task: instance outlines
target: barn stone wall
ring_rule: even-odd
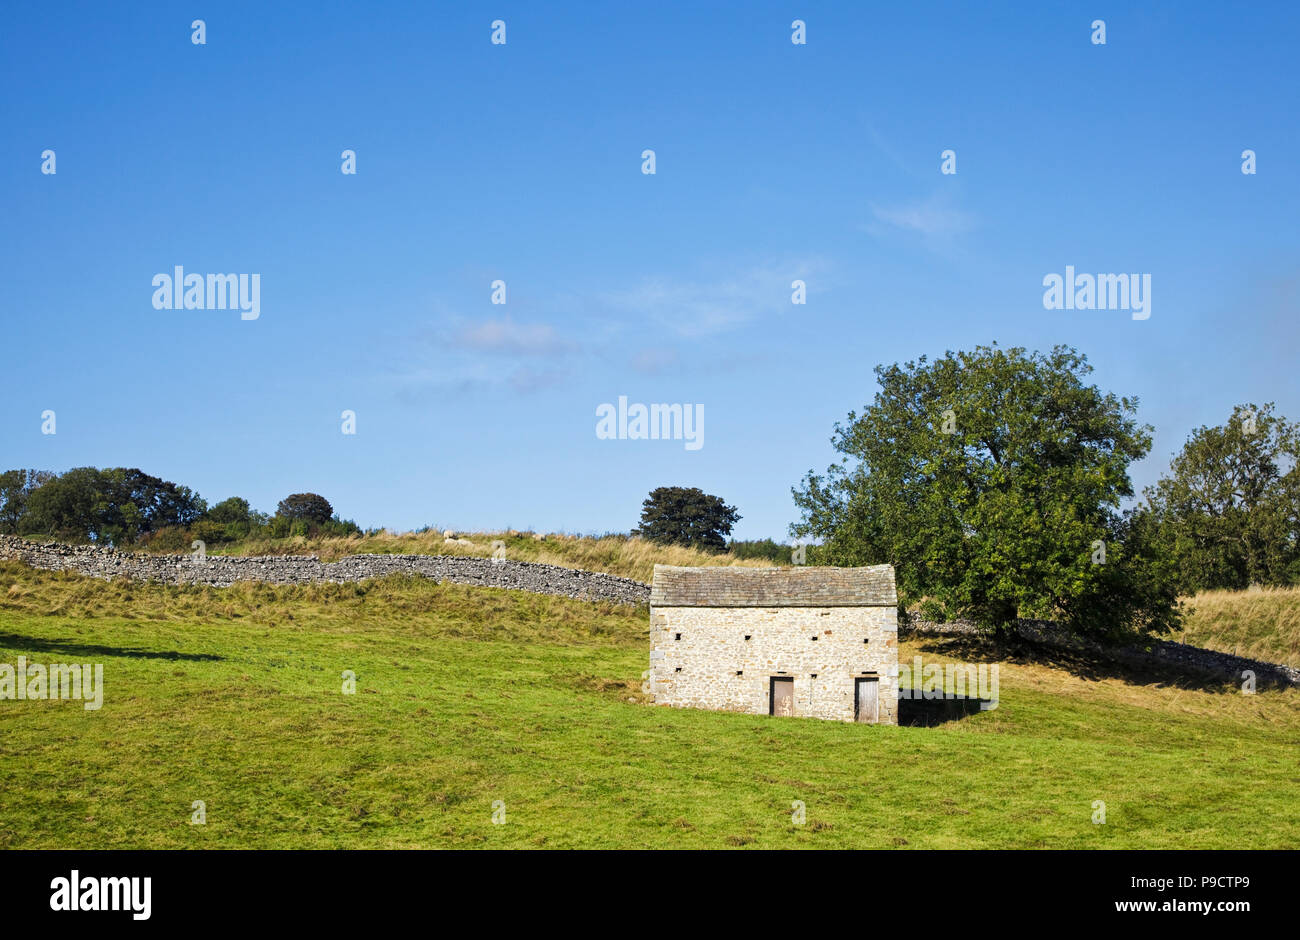
[[[853,722],[855,677],[875,672],[878,678],[879,723],[897,724],[898,681],[897,608],[892,606],[858,607],[651,607],[650,693],[655,704],[761,714],[769,713],[769,679],[786,675],[794,679],[795,715]]]

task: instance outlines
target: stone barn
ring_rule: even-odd
[[[650,602],[650,664],[648,690],[654,704],[761,714],[802,716],[850,722],[897,724],[898,688],[897,602],[893,566],[760,568],[722,567],[683,567],[655,565]]]

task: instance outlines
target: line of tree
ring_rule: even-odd
[[[1134,527],[1143,539],[1171,560],[1176,583],[1183,594],[1212,589],[1243,589],[1253,584],[1276,586],[1300,583],[1300,427],[1276,414],[1276,403],[1236,405],[1224,426],[1197,428],[1172,462],[1170,473],[1144,492],[1145,501],[1135,516]]]
[[[1062,345],[1045,354],[994,346],[875,368],[880,389],[871,405],[836,425],[832,443],[843,458],[823,473],[810,472],[792,492],[801,516],[790,534],[819,543],[808,550],[808,563],[839,565],[894,564],[901,604],[934,619],[969,618],[992,630],[1004,630],[1018,618],[1051,618],[1094,637],[1169,630],[1181,620],[1179,596],[1208,588],[1295,583],[1300,577],[1300,476],[1296,427],[1274,414],[1273,406],[1238,405],[1226,426],[1198,429],[1173,461],[1170,475],[1145,492],[1145,501],[1124,512],[1120,504],[1134,496],[1128,467],[1150,452],[1153,428],[1136,422],[1137,400],[1103,392],[1084,380],[1092,370],[1084,355]]]
[[[294,493],[280,502],[274,516],[256,511],[242,497],[231,497],[211,506],[192,489],[133,469],[78,467],[61,474],[48,471],[12,470],[0,474],[0,529],[1,533],[54,538],[64,541],[187,551],[195,538],[210,544],[234,541],[254,535],[280,538],[292,535],[351,535],[361,531],[352,521],[339,519],[327,499],[315,493]]]

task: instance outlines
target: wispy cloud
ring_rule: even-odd
[[[569,378],[569,374],[565,371],[554,369],[534,369],[526,367],[517,367],[507,377],[507,382],[512,390],[518,393],[524,394],[564,385]]]
[[[384,375],[384,381],[390,385],[399,399],[416,404],[450,396],[473,397],[510,392],[517,394],[528,394],[564,385],[570,377],[568,370],[560,368],[534,368],[523,365],[510,365],[494,368],[472,363],[462,363],[439,368],[418,368]]]
[[[436,303],[434,322],[402,347],[403,365],[385,371],[384,380],[398,387],[400,397],[418,401],[432,392],[468,395],[502,393],[526,394],[565,385],[584,372],[614,365],[649,377],[685,372],[691,367],[691,340],[737,329],[759,318],[791,315],[791,281],[806,280],[810,296],[824,287],[827,264],[817,259],[752,265],[724,276],[695,278],[647,276],[625,288],[555,294],[542,307],[555,312],[555,319],[520,321],[508,316],[476,321]],[[713,352],[709,359],[712,371],[734,365]],[[431,350],[436,350],[437,366],[429,366]]]
[[[512,356],[541,357],[560,357],[578,351],[580,345],[564,338],[550,323],[517,323],[507,318],[457,325],[449,331],[449,345],[463,350]]]
[[[651,277],[627,289],[606,292],[600,299],[606,306],[628,317],[651,322],[680,336],[692,338],[717,334],[738,328],[756,319],[786,311],[790,304],[792,280],[804,278],[825,266],[815,260],[753,267],[725,278],[706,280],[688,280],[676,277]]]
[[[892,227],[917,233],[928,238],[945,239],[952,238],[972,230],[976,224],[975,217],[969,213],[949,206],[943,197],[933,196],[926,200],[900,205],[883,207],[872,204],[872,212],[877,221]]]
[[[401,339],[401,365],[385,369],[382,380],[395,387],[399,398],[420,403],[433,395],[473,396],[505,392],[526,394],[566,384],[578,362],[591,352],[550,322],[519,322],[508,316],[485,320],[471,320],[437,305],[438,321]],[[429,365],[431,356],[436,358],[436,365]]]
[[[865,127],[875,147],[883,154],[899,169],[912,176],[916,176],[916,170],[890,142],[879,131],[874,124],[868,121]]]
[[[646,375],[660,375],[676,370],[680,365],[680,355],[678,349],[671,347],[647,347],[636,352],[631,358],[630,365],[636,372]]]

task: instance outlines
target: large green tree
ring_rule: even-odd
[[[0,533],[17,534],[27,510],[28,499],[33,491],[56,476],[53,472],[45,471],[16,469],[0,473]]]
[[[222,524],[249,525],[252,511],[248,501],[240,497],[231,497],[212,506],[205,515],[205,519],[214,523]]]
[[[1138,552],[1120,504],[1133,493],[1127,467],[1151,448],[1150,429],[1135,422],[1136,399],[1118,398],[1084,382],[1092,369],[1084,356],[1065,346],[1044,354],[994,346],[875,368],[880,388],[872,404],[836,426],[831,443],[845,458],[821,475],[811,471],[792,493],[803,518],[790,528],[794,536],[820,541],[809,559],[837,565],[895,564],[901,603],[939,620],[965,616],[990,629],[1005,628],[1017,618],[1054,618],[1085,634],[1107,635],[1168,629],[1178,618],[1176,596],[1157,559]]]
[[[1241,589],[1252,583],[1279,585],[1295,582],[1300,576],[1300,427],[1276,414],[1273,402],[1260,407],[1250,403],[1236,406],[1230,419],[1223,426],[1197,428],[1171,463],[1171,473],[1146,490],[1146,507],[1154,524],[1153,538],[1159,550],[1171,556],[1177,568],[1180,588],[1187,593],[1214,588]]]
[[[86,539],[123,544],[133,541],[142,534],[168,526],[185,526],[197,520],[206,509],[205,501],[187,487],[163,480],[133,468],[106,468],[83,467],[72,469],[43,483],[29,493],[20,527],[22,532],[57,536],[68,539]]]
[[[640,525],[635,533],[649,540],[699,548],[711,551],[723,551],[726,547],[726,539],[735,523],[741,518],[735,507],[729,506],[719,497],[707,494],[700,489],[673,486],[655,488],[643,502]]]
[[[334,511],[327,498],[314,493],[297,493],[286,497],[277,505],[277,515],[287,520],[304,520],[310,523],[324,523],[330,520]]]

